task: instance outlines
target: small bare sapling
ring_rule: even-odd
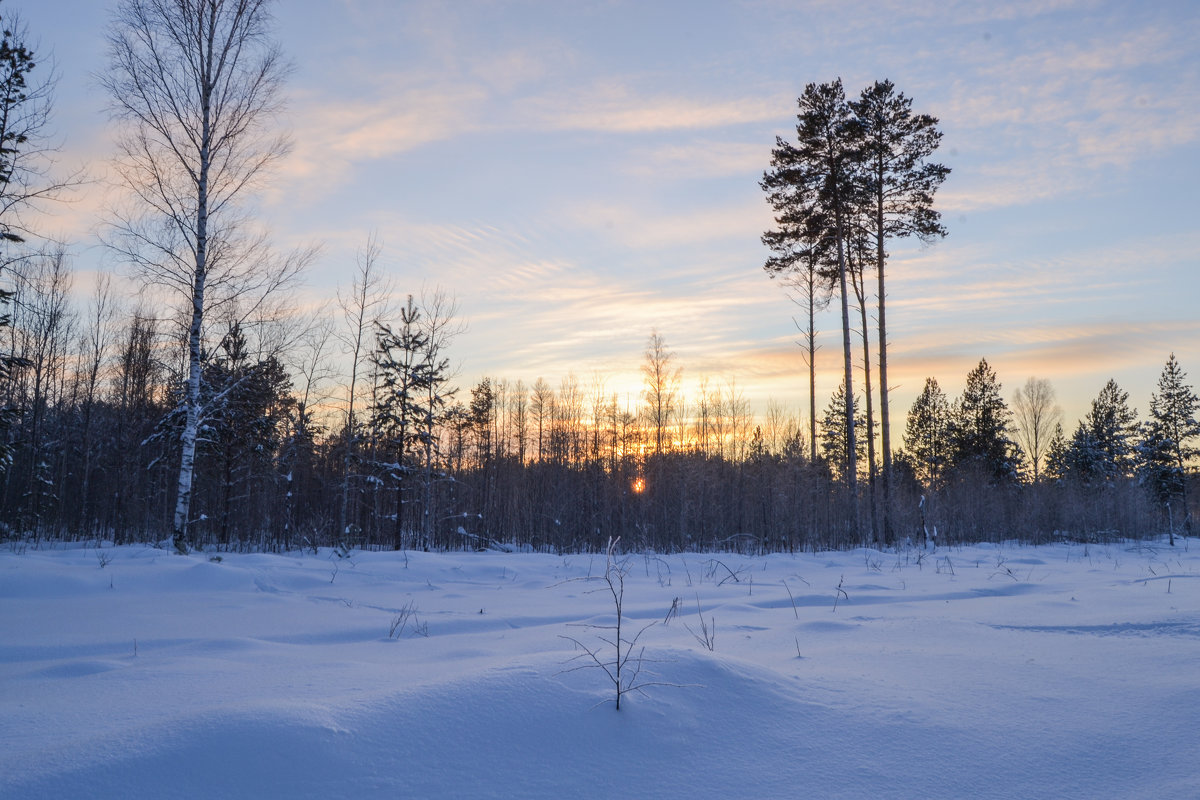
[[[614,554],[619,540],[610,538],[606,548],[606,569],[599,579],[604,582],[614,604],[615,625],[582,624],[582,626],[599,632],[595,635],[601,644],[590,644],[578,638],[567,636],[560,637],[572,642],[582,652],[568,660],[568,664],[580,662],[575,666],[562,670],[563,673],[586,669],[600,669],[613,686],[616,710],[620,710],[623,696],[631,692],[641,692],[649,686],[675,686],[679,684],[647,680],[642,675],[643,666],[651,661],[645,658],[644,647],[638,644],[640,637],[657,621],[652,621],[642,627],[630,638],[626,638],[626,626],[623,612],[624,580],[628,570],[628,560],[617,561]]]
[[[848,602],[849,598],[847,592],[843,589],[844,579],[844,575],[842,575],[836,588],[835,601],[833,607],[833,611],[836,612],[839,600],[842,599]]]
[[[698,596],[697,594],[696,600],[701,632],[698,633],[685,623],[685,627],[701,645],[711,652],[715,646],[715,616],[711,617],[709,621],[706,621],[703,615]]]

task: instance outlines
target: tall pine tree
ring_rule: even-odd
[[[865,186],[865,209],[874,242],[874,257],[877,274],[879,372],[883,502],[885,539],[890,540],[891,451],[887,346],[885,270],[887,239],[914,236],[924,242],[934,241],[947,233],[933,204],[934,195],[951,170],[930,160],[942,137],[934,117],[912,112],[912,100],[897,90],[890,80],[882,80],[863,90],[858,100],[850,104],[861,130]]]
[[[765,174],[761,183],[776,213],[776,235],[769,232],[764,238],[784,264],[823,241],[830,243],[822,252],[827,254],[839,287],[841,302],[844,383],[846,387],[844,417],[848,445],[845,449],[846,464],[841,470],[852,496],[857,494],[858,449],[854,409],[847,248],[850,220],[856,200],[861,166],[861,130],[848,105],[840,78],[830,83],[808,84],[798,101],[799,106],[796,145],[777,138],[770,171]],[[852,527],[858,528],[856,503]]]

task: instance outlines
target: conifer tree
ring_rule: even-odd
[[[857,174],[861,166],[861,130],[846,101],[840,78],[830,83],[808,84],[798,101],[797,144],[777,139],[770,172],[765,173],[761,184],[776,213],[776,230],[765,235],[764,240],[776,253],[777,261],[768,261],[767,270],[786,268],[822,242],[840,291],[842,320],[843,380],[846,386],[844,411],[846,438],[844,475],[852,495],[857,495],[858,447],[853,404],[853,386],[847,252],[848,231],[857,189]],[[857,531],[857,517],[851,523]]]
[[[283,433],[294,404],[291,379],[275,355],[255,360],[250,351],[249,343],[241,325],[234,321],[214,358],[207,359],[204,370],[205,412],[201,424],[201,450],[212,456],[220,543],[229,544],[235,530],[245,529],[249,517],[261,512],[265,504],[253,502],[257,498],[265,498],[274,478],[275,456],[281,446]],[[198,475],[210,471],[200,468]]]
[[[1068,446],[1061,423],[1056,423],[1047,445],[1045,456],[1045,468],[1043,474],[1057,483],[1061,483],[1068,475]]]
[[[1090,410],[1078,424],[1061,457],[1061,473],[1079,485],[1091,487],[1111,484],[1115,479],[1131,476],[1136,465],[1136,437],[1138,430],[1135,411],[1128,407],[1128,393],[1121,390],[1114,380],[1110,379],[1092,402]]]
[[[847,404],[846,399],[845,385],[841,384],[831,397],[822,420],[820,437],[821,453],[835,478],[852,485],[845,472],[846,465],[853,462],[847,456],[847,449],[851,445],[844,410]],[[854,397],[852,404],[855,419],[860,430],[865,422],[859,409],[858,398]],[[859,438],[853,442],[858,451],[858,456],[862,457],[865,444],[863,439]]]
[[[949,432],[951,459],[954,468],[976,467],[993,482],[1016,481],[1021,455],[1020,447],[1011,438],[1011,414],[1000,393],[1001,387],[996,374],[983,358],[977,367],[969,373],[963,393],[956,401],[952,411]]]
[[[1110,379],[1093,402],[1090,410],[1084,421],[1090,447],[1094,450],[1093,476],[1103,480],[1110,480],[1131,475],[1135,464],[1136,411],[1128,407],[1128,392],[1121,390],[1114,380]]]
[[[429,414],[425,406],[426,386],[430,373],[425,358],[428,336],[421,326],[421,313],[410,294],[405,306],[400,309],[400,324],[397,330],[384,323],[376,321],[376,347],[371,359],[378,375],[378,384],[373,405],[371,422],[381,439],[381,457],[376,465],[382,477],[395,485],[396,497],[392,545],[397,550],[405,547],[403,535],[405,519],[406,493],[410,491],[408,477],[414,472],[422,443],[422,426]]]
[[[877,277],[879,370],[884,536],[890,540],[891,451],[887,345],[885,270],[887,239],[914,236],[926,243],[944,237],[947,232],[932,204],[935,193],[950,172],[949,168],[929,161],[942,137],[934,116],[912,113],[912,100],[897,90],[890,80],[882,80],[863,90],[858,100],[849,103],[861,130],[865,186],[865,209],[874,242]]]
[[[1191,520],[1188,512],[1187,483],[1187,467],[1200,453],[1195,441],[1200,438],[1200,422],[1197,418],[1200,402],[1193,388],[1186,383],[1186,374],[1181,368],[1172,352],[1157,382],[1158,391],[1152,395],[1149,420],[1143,428],[1143,435],[1138,447],[1143,478],[1161,502],[1169,504],[1177,500],[1182,513],[1185,530],[1191,531]],[[1171,533],[1173,544],[1173,525]]]
[[[48,140],[54,78],[48,74],[39,81],[33,77],[39,61],[28,43],[27,31],[14,14],[0,8],[0,244],[21,243],[32,235],[22,219],[22,211],[38,204],[40,200],[52,198],[77,179],[72,178],[65,182],[55,181],[47,173],[48,158],[54,149]],[[13,263],[14,256],[5,248],[0,267]]]
[[[30,234],[22,219],[22,211],[36,204],[38,200],[54,196],[64,186],[46,178],[44,166],[51,147],[47,143],[53,84],[52,77],[40,82],[31,79],[37,64],[34,51],[28,46],[26,32],[15,16],[5,10],[0,10],[0,272],[27,257],[27,251],[19,247]],[[11,404],[0,407],[0,474],[12,463],[13,451],[8,432],[20,416],[20,410]],[[22,356],[8,351],[0,354],[0,397],[10,398],[9,384],[16,372],[29,363]],[[0,287],[0,309],[9,306],[15,297],[11,290]],[[0,332],[12,324],[12,315],[3,310],[0,314]]]
[[[937,488],[950,457],[949,427],[950,421],[950,406],[936,379],[928,377],[922,392],[914,402],[909,412],[903,441],[905,451],[911,461],[918,480],[929,490]]]

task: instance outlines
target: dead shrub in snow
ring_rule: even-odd
[[[428,637],[428,623],[422,623],[416,616],[417,609],[414,601],[410,600],[399,611],[392,621],[389,630],[389,638],[400,638],[407,626],[414,636]]]

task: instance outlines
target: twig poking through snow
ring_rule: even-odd
[[[848,595],[843,588],[844,579],[844,575],[842,575],[836,588],[835,603],[834,601],[833,611],[836,612],[839,599],[844,599],[847,603],[849,599]]]

